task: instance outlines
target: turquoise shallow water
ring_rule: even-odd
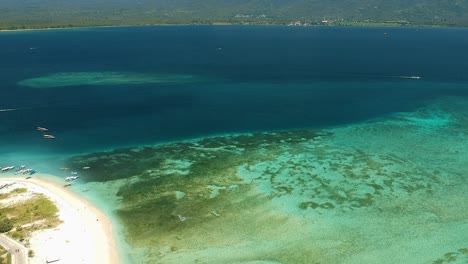
[[[468,102],[463,98],[451,97],[431,101],[414,112],[402,112],[360,123],[327,129],[296,130],[205,138],[160,145],[117,150],[74,157],[69,162],[69,166],[78,167],[88,165],[94,168],[86,174],[87,185],[116,203],[116,214],[126,227],[125,234],[129,243],[137,248],[128,258],[157,263],[293,263],[310,263],[310,259],[322,263],[465,263],[468,257],[466,240],[467,198],[466,161],[467,155],[466,136]]]
[[[0,166],[25,164],[61,178],[70,174],[58,169],[67,166],[81,176],[72,189],[108,213],[117,226],[122,255],[128,263],[346,263],[465,263],[468,257],[466,181],[468,92],[466,74],[468,41],[464,29],[317,28],[293,29],[282,27],[263,28],[251,27],[144,27],[0,34],[1,71],[0,108],[9,110],[0,112]],[[58,139],[46,142],[35,126],[47,126]]]

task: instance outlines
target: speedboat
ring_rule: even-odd
[[[44,137],[42,138],[47,139],[55,139],[56,137],[52,135],[46,135],[48,134],[42,136]]]
[[[49,130],[47,128],[41,127],[37,127],[37,131],[43,132],[47,132]]]

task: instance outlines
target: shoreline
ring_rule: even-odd
[[[37,176],[30,179],[25,179],[8,175],[4,177],[0,177],[0,182],[15,182],[26,186],[27,190],[32,190],[37,193],[42,193],[52,200],[59,210],[58,215],[64,221],[57,228],[40,230],[33,233],[30,238],[31,242],[29,249],[33,250],[39,256],[41,252],[40,246],[44,247],[44,243],[50,243],[49,247],[69,247],[71,252],[78,255],[77,257],[83,259],[72,259],[78,263],[106,263],[116,264],[121,263],[117,249],[116,242],[111,222],[105,214],[83,198],[62,186],[57,182],[50,179],[38,178]],[[88,258],[87,262],[82,258]],[[61,252],[65,255],[66,250]],[[42,256],[47,255],[42,252]]]
[[[250,24],[230,23],[226,23],[216,22],[218,23],[206,24],[199,25],[197,24],[168,24],[128,25],[106,25],[84,26],[77,26],[69,27],[65,26],[61,27],[57,26],[57,27],[32,28],[16,29],[0,29],[0,33],[15,32],[31,32],[38,31],[61,30],[86,29],[113,28],[141,27],[172,27],[183,26],[206,27],[231,26],[254,27],[286,27],[298,28],[325,27],[333,27],[331,28],[341,27],[350,28],[348,27],[357,28],[429,28],[438,29],[442,28],[459,29],[467,29],[468,27],[459,26],[441,25],[423,25],[425,24],[417,25],[387,25],[384,23],[380,24],[358,25],[320,25],[298,26],[292,26],[285,24]]]

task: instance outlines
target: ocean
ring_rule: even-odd
[[[457,94],[466,95],[466,89],[431,85],[435,83],[452,83],[465,82],[468,57],[465,51],[468,41],[464,29],[358,28],[313,27],[309,28],[281,27],[188,27],[139,27],[55,30],[4,33],[0,34],[0,77],[2,81],[0,89],[0,104],[2,109],[19,109],[11,112],[2,112],[1,123],[2,152],[36,149],[46,152],[85,152],[89,149],[112,148],[116,146],[161,142],[215,134],[296,128],[334,126],[359,121],[413,108],[422,100],[443,95]],[[77,85],[47,89],[33,89],[17,84],[23,80],[64,72],[122,72],[150,74],[188,74],[206,77],[208,81],[197,83],[169,84],[111,84],[98,87],[91,85]],[[35,126],[46,126],[60,138],[60,142],[44,142],[35,131]],[[398,76],[421,76],[421,80],[403,79]]]
[[[308,263],[312,259],[319,263],[387,263],[377,256],[392,256],[402,250],[396,244],[406,245],[400,263],[443,262],[449,253],[461,263],[468,258],[466,238],[459,235],[466,230],[466,197],[459,195],[467,189],[465,162],[468,94],[468,30],[457,28],[394,28],[235,26],[153,26],[0,32],[0,167],[18,163],[32,164],[44,172],[60,176],[57,167],[68,165],[77,169],[90,165],[90,170],[81,172],[81,185],[96,191],[83,195],[105,207],[122,227],[121,239],[136,251],[124,253],[128,263]],[[409,231],[405,214],[419,229],[412,234],[419,244],[398,236]],[[56,140],[47,140],[35,129],[39,126],[48,128]],[[430,244],[438,239],[453,241],[443,246]],[[277,231],[276,226],[290,228],[292,234]],[[449,196],[444,188],[455,185]],[[455,212],[446,212],[448,207],[459,209]],[[446,204],[434,204],[442,198]],[[435,233],[436,227],[447,232]]]

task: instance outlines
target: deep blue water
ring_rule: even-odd
[[[171,27],[136,27],[56,30],[0,33],[0,109],[14,108],[18,111],[0,112],[0,153],[38,152],[43,153],[68,153],[182,139],[214,134],[310,127],[317,128],[357,122],[399,111],[410,111],[422,105],[428,100],[450,95],[468,96],[468,29],[424,29],[406,28],[268,27],[212,26],[206,27],[177,26]],[[74,71],[123,71],[149,73],[195,74],[214,78],[211,82],[174,85],[137,85],[81,86],[40,89],[24,87],[17,84],[20,80],[61,72]],[[47,126],[59,139],[45,142],[35,130],[35,126]],[[394,76],[422,76],[421,80],[403,79]]]

